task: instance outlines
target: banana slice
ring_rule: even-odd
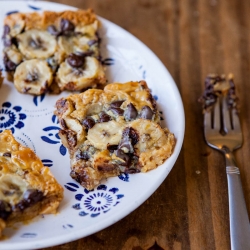
[[[58,40],[58,44],[61,50],[63,51],[68,55],[72,53],[83,53],[89,50],[92,39],[90,37],[84,36],[60,36]]]
[[[139,141],[136,143],[134,147],[139,158],[140,165],[144,167],[140,170],[143,172],[153,169],[162,164],[168,158],[169,158],[172,153],[175,143],[175,139],[173,134],[166,129],[162,129],[158,124],[149,120],[143,119],[138,119],[131,122],[128,126],[132,127],[138,134]]]
[[[28,188],[28,186],[27,184],[20,176],[11,174],[7,174],[0,177],[0,200],[3,200],[7,202],[12,205],[16,204],[23,198],[23,194],[25,193]]]
[[[32,59],[21,63],[16,69],[14,76],[14,84],[18,91],[22,93],[27,93],[36,95],[40,95],[46,92],[48,88],[51,84],[53,79],[52,72],[50,68],[45,61],[36,59]]]
[[[136,143],[136,148],[139,149],[140,152],[144,152],[152,147],[160,138],[165,136],[164,131],[159,125],[149,120],[142,119],[138,119],[130,123],[130,127],[131,127],[136,130],[139,136],[139,140],[137,144]]]
[[[124,125],[115,121],[112,120],[112,121],[100,123],[95,124],[92,128],[88,130],[88,133],[87,138],[95,148],[102,150],[106,150],[108,144],[113,145],[118,145],[119,141],[120,141],[122,136],[122,132],[124,128]]]
[[[18,35],[17,37],[19,45],[19,48],[21,52],[26,58],[31,59],[36,58],[41,59],[45,59],[50,57],[55,53],[57,44],[55,37],[50,34],[46,31],[42,31],[33,29]]]
[[[94,84],[93,83],[96,79],[96,82],[101,83],[103,82],[105,78],[103,70],[101,65],[97,59],[93,57],[85,57],[85,61],[83,65],[83,66],[77,68],[70,66],[67,60],[61,64],[58,70],[57,74],[58,84],[61,90],[67,89],[70,90],[81,90],[90,86]]]

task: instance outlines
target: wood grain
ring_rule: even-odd
[[[203,136],[201,108],[197,101],[203,90],[205,76],[209,73],[234,73],[237,87],[237,93],[240,99],[242,126],[245,140],[242,148],[236,152],[236,158],[239,164],[248,211],[250,211],[250,173],[249,169],[250,135],[249,127],[250,123],[250,31],[250,0],[240,0],[148,0],[121,1],[113,0],[57,0],[56,2],[70,5],[80,8],[93,8],[97,14],[117,24],[130,32],[137,37],[151,49],[162,61],[168,69],[176,82],[182,96],[186,115],[186,129],[183,147],[179,157],[173,169],[167,178],[159,188],[148,200],[132,213],[117,223],[93,235],[64,245],[47,248],[45,250],[67,250],[71,249],[80,250],[105,249],[114,250],[122,249],[145,250],[163,249],[168,250],[211,250],[215,249],[222,250],[230,249],[227,186],[224,160],[222,155],[206,146]]]

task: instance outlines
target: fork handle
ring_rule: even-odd
[[[235,166],[228,166],[228,164],[226,168],[228,184],[229,205],[230,227],[231,250],[245,250],[250,249],[250,227],[247,209],[244,197],[242,186],[239,169]],[[231,160],[235,163],[234,159]]]

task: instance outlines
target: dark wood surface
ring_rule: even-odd
[[[111,0],[57,0],[56,2],[71,5],[80,8],[93,8],[97,14],[119,25],[137,37],[151,49],[162,61],[168,69],[176,82],[183,99],[186,119],[186,129],[183,147],[179,157],[174,167],[166,179],[159,188],[148,200],[132,213],[117,223],[101,231],[90,236],[64,245],[47,248],[45,250],[90,250],[94,249],[107,250],[126,249],[137,250],[147,249],[186,250],[219,250],[230,249],[228,200],[225,167],[225,163],[222,155],[206,146],[203,136],[201,108],[197,101],[203,90],[205,76],[209,73],[234,73],[237,87],[237,93],[240,99],[241,117],[244,136],[244,146],[235,153],[240,170],[248,210],[250,213],[250,139],[250,46],[250,0],[129,0],[125,1]]]

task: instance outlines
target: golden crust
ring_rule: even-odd
[[[7,16],[4,21],[5,24],[3,38],[5,47],[3,51],[5,60],[4,64],[9,77],[14,75],[14,82],[18,92],[36,95],[40,95],[48,91],[55,93],[66,90],[73,91],[81,91],[88,88],[106,84],[105,69],[101,62],[98,32],[98,28],[100,24],[92,9],[82,10],[57,12],[47,11],[40,13],[36,12],[28,13],[15,13]],[[53,87],[50,86],[50,81],[43,81],[42,76],[43,70],[32,70],[34,66],[31,59],[36,59],[43,60],[45,64],[44,67],[48,66],[51,70],[51,77],[53,81]],[[17,69],[23,73],[18,75],[14,74]],[[33,82],[36,88],[30,87]],[[24,65],[25,61],[29,63]]]
[[[128,103],[132,103],[139,109],[146,105],[148,105],[151,109],[156,110],[156,104],[144,80],[139,82],[128,82],[123,84],[117,83],[107,84],[103,90],[99,89],[89,89],[79,94],[70,95],[66,98],[63,98],[63,100],[75,106],[75,110],[71,110],[71,117],[78,119],[80,121],[86,116],[92,107],[93,104],[98,104],[102,106],[109,104],[112,102],[120,100],[125,100],[121,107],[125,107]],[[60,109],[55,112],[61,118],[66,118],[68,112],[63,111],[61,114]],[[157,123],[159,118],[157,115],[155,120]],[[62,99],[58,100],[58,106],[61,101]]]
[[[97,89],[90,89],[84,92],[77,94],[70,95],[66,98],[62,98],[58,100],[56,105],[58,109],[54,112],[59,118],[65,122],[66,126],[72,128],[74,127],[73,131],[75,131],[77,136],[77,142],[73,149],[68,144],[64,145],[70,148],[70,151],[82,144],[85,139],[85,130],[79,128],[82,128],[81,122],[86,116],[90,116],[100,112],[111,103],[115,101],[124,100],[123,105],[122,103],[121,108],[125,108],[130,102],[139,110],[141,110],[143,106],[149,106],[155,112],[154,119],[155,122],[159,122],[160,116],[156,109],[156,105],[154,100],[144,80],[139,82],[129,82],[122,84],[116,83],[112,84],[108,84],[103,90]]]
[[[29,13],[16,13],[6,16],[4,20],[4,24],[9,26],[12,27],[16,25],[20,25],[24,20],[25,24],[25,30],[32,29],[45,29],[50,25],[59,23],[62,18],[66,19],[70,21],[76,26],[81,25],[81,26],[88,25],[94,23],[97,19],[95,14],[92,9],[86,9],[88,10],[67,11],[59,12],[45,11],[42,13],[35,12]]]
[[[171,156],[175,143],[174,135],[159,125],[160,117],[156,104],[144,80],[139,82],[128,82],[123,84],[119,83],[108,84],[103,90],[95,89],[90,89],[82,93],[68,96],[68,97],[57,100],[55,113],[59,118],[62,128],[59,134],[63,143],[69,150],[71,161],[71,176],[83,186],[88,189],[92,189],[99,184],[102,179],[118,175],[123,172],[127,173],[146,172],[153,169],[162,164],[165,160]]]
[[[162,129],[159,124],[153,123],[147,120],[138,119],[130,123],[130,126],[138,132],[140,140],[138,142],[135,146],[135,149],[139,157],[139,161],[142,167],[140,172],[146,172],[150,170],[154,169],[158,166],[163,164],[165,160],[171,156],[175,143],[175,139],[174,134],[170,133],[168,129]],[[147,133],[152,138],[148,138]]]
[[[44,167],[41,161],[31,149],[23,146],[18,142],[15,139],[10,130],[4,130],[0,135],[0,205],[1,209],[5,208],[7,210],[2,210],[1,216],[5,213],[5,217],[1,219],[8,225],[9,225],[18,221],[23,221],[32,218],[41,213],[55,213],[63,197],[63,188],[58,183],[50,171],[48,167]],[[32,192],[41,197],[38,199],[30,196]],[[1,234],[1,229],[5,228],[4,223],[0,223],[0,236]],[[5,194],[9,192],[9,196]],[[28,202],[27,199],[31,199]]]
[[[17,25],[25,20],[25,14],[21,13],[13,13],[13,14],[6,16],[4,20],[4,24],[10,26],[8,27],[12,27],[16,25]]]
[[[63,198],[63,189],[58,183],[52,174],[48,167],[44,167],[43,163],[41,161],[31,149],[24,146],[17,142],[12,134],[10,130],[4,130],[0,135],[0,156],[1,168],[0,175],[7,174],[14,174],[19,176],[25,179],[29,185],[43,192],[43,193],[56,194]],[[7,152],[10,153],[12,157],[6,157],[2,155]]]

